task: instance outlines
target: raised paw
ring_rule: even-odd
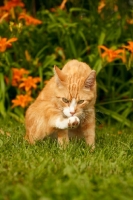
[[[79,118],[75,116],[71,116],[73,117],[69,117],[68,120],[68,128],[70,129],[77,128],[80,122]]]

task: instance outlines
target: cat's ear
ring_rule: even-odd
[[[94,70],[93,69],[87,78],[84,83],[84,88],[87,89],[92,89],[95,83],[96,77],[96,71]]]
[[[64,83],[66,79],[66,77],[62,71],[56,66],[54,66],[54,72],[56,80],[57,85],[60,86],[64,85]]]

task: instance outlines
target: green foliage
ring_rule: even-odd
[[[0,29],[1,37],[5,37],[9,38],[13,37],[17,37],[18,41],[13,44],[12,48],[1,54],[0,69],[0,111],[3,116],[7,113],[14,115],[14,113],[19,116],[23,114],[25,110],[24,108],[22,113],[19,108],[15,109],[11,109],[11,101],[20,91],[16,88],[12,87],[11,82],[12,77],[11,68],[24,68],[29,70],[31,76],[35,77],[40,76],[42,80],[36,91],[33,91],[33,97],[35,98],[40,90],[43,88],[45,80],[49,80],[53,73],[53,66],[56,65],[61,68],[67,61],[74,58],[88,63],[91,67],[97,71],[97,79],[98,93],[96,109],[104,114],[104,122],[110,122],[113,120],[121,122],[124,125],[130,126],[130,122],[133,118],[133,106],[132,102],[133,94],[133,82],[132,78],[133,74],[133,57],[130,51],[126,50],[126,55],[127,59],[125,64],[119,59],[112,62],[107,62],[100,57],[98,46],[103,45],[109,48],[119,49],[126,45],[128,41],[132,41],[133,35],[133,23],[129,23],[129,20],[132,19],[132,14],[133,8],[128,2],[114,1],[107,1],[105,6],[99,13],[98,11],[99,1],[68,1],[66,4],[66,9],[62,10],[58,8],[60,2],[56,1],[49,1],[45,3],[41,0],[33,6],[33,1],[24,1],[28,9],[32,3],[33,7],[37,6],[36,18],[40,19],[43,23],[37,26],[29,25],[28,27],[22,20],[22,28],[12,25],[12,29],[8,22],[2,22],[0,25]],[[10,80],[9,85],[5,84],[4,77],[7,76]],[[17,17],[13,21],[18,25],[20,22]],[[54,11],[51,11],[51,7],[53,7]],[[30,9],[31,13],[34,9]]]
[[[0,184],[0,199],[21,200],[45,199],[46,200],[80,200],[93,199],[91,200],[108,199],[110,200],[115,199],[132,200],[133,192],[133,169],[132,165],[133,161],[133,129],[124,129],[120,130],[119,127],[111,126],[109,127],[97,128],[96,150],[92,153],[90,152],[84,141],[71,141],[68,147],[64,151],[57,146],[57,142],[49,139],[39,142],[35,145],[29,145],[23,140],[24,132],[24,128],[23,124],[20,124],[10,118],[5,120],[0,120],[1,127],[0,132],[0,175],[1,179]]]

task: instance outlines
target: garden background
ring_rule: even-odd
[[[133,0],[126,1],[116,0],[97,0],[93,1],[77,0],[51,0],[47,1],[39,0],[31,0],[25,1],[17,0],[1,1],[0,14],[0,115],[3,116],[9,115],[18,120],[23,121],[26,108],[35,98],[53,74],[53,66],[56,65],[61,68],[69,59],[76,59],[88,63],[97,73],[97,81],[98,91],[96,109],[98,121],[102,124],[114,122],[121,122],[122,125],[130,126],[130,124],[133,119],[133,61]]]

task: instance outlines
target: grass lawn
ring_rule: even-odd
[[[133,129],[123,129],[121,133],[118,126],[114,126],[99,128],[97,126],[96,135],[97,133],[96,145],[96,149],[92,154],[89,150],[84,141],[71,141],[66,150],[62,150],[57,146],[57,142],[47,139],[32,146],[28,144],[23,140],[24,130],[24,125],[9,119],[4,120],[0,119],[0,195],[0,200],[52,200],[101,200],[124,200],[133,199]]]

